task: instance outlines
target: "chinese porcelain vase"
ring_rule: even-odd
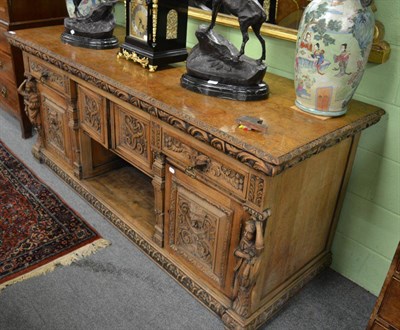
[[[301,110],[318,115],[329,116],[339,116],[346,113],[348,104],[355,92],[363,75],[372,44],[375,24],[373,13],[368,6],[371,1],[365,0],[313,0],[305,10],[299,27],[296,47],[295,68],[295,78],[296,104]]]

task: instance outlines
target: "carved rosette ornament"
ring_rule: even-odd
[[[250,214],[250,219],[245,224],[242,232],[242,236],[239,244],[234,253],[238,259],[234,269],[235,275],[233,295],[233,309],[236,313],[245,318],[249,317],[252,311],[251,308],[251,296],[258,277],[261,259],[261,255],[264,249],[263,235],[265,226],[264,226],[271,213],[269,209],[265,210],[262,214],[246,207],[246,211]]]

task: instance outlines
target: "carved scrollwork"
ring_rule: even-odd
[[[101,123],[100,110],[100,106],[97,101],[93,98],[87,95],[84,95],[83,115],[84,121],[87,124],[97,132],[100,134],[101,132]]]
[[[43,160],[44,163],[64,181],[69,185],[108,220],[118,228],[135,244],[169,274],[174,278],[186,289],[217,315],[221,316],[226,312],[226,308],[209,292],[190,278],[184,271],[179,268],[160,252],[159,249],[155,249],[152,245],[148,243],[148,239],[144,238],[130,226],[128,225],[92,194],[88,191],[74,178],[69,175],[49,158],[42,154],[40,156]]]
[[[122,128],[122,143],[129,148],[137,152],[141,155],[147,158],[147,142],[145,132],[146,134],[146,128],[144,124],[135,118],[131,116],[125,114],[123,119]]]
[[[171,191],[171,195],[169,215],[169,225],[170,229],[169,242],[170,246],[175,253],[181,256],[200,270],[216,283],[223,285],[225,277],[227,253],[230,228],[232,211],[221,206],[212,201],[194,193],[180,186],[173,180]],[[215,248],[218,244],[222,249],[220,252],[222,258],[218,259],[215,254]],[[226,229],[218,236],[217,229],[222,226]]]
[[[215,241],[217,218],[198,205],[181,197],[178,203],[177,210],[177,220],[179,224],[177,229],[175,245],[180,246],[184,246],[187,251],[211,267],[214,258],[213,254]]]

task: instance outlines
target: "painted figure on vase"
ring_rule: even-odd
[[[315,65],[317,71],[320,75],[324,75],[325,74],[321,72],[321,67],[324,62],[325,57],[324,55],[325,51],[322,49],[320,49],[320,44],[318,43],[315,44],[315,49],[313,54],[312,57],[316,60]]]
[[[296,95],[299,97],[307,99],[310,99],[310,90],[314,83],[315,83],[315,79],[311,79],[309,75],[303,75],[299,81],[299,82],[296,88]]]
[[[305,38],[301,41],[300,46],[300,48],[308,50],[308,51],[312,52],[312,46],[311,37],[311,33],[309,32],[307,32]]]
[[[336,55],[334,55],[334,62],[338,64],[338,68],[335,68],[332,70],[339,71],[335,76],[340,77],[346,74],[346,75],[350,75],[351,73],[346,72],[348,63],[349,62],[350,54],[347,50],[347,45],[348,44],[344,43],[341,46],[341,50],[340,54]]]

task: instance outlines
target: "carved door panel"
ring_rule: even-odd
[[[41,90],[41,109],[45,147],[54,154],[60,157],[70,165],[72,163],[71,159],[72,155],[71,148],[71,141],[68,126],[68,119],[65,100],[57,94],[44,87]]]
[[[148,119],[144,118],[139,114],[136,114],[132,111],[114,103],[111,103],[111,108],[112,118],[114,122],[112,129],[113,129],[113,149],[120,155],[131,163],[148,173],[151,173],[152,155],[150,149],[150,123]]]
[[[108,132],[106,123],[107,111],[107,105],[106,100],[103,96],[88,89],[79,85],[78,86],[78,103],[80,120],[80,124],[84,131],[92,138],[107,148],[108,148]]]
[[[166,206],[165,247],[170,252],[195,274],[229,296],[232,292],[234,260],[234,249],[237,245],[239,236],[238,229],[242,214],[242,208],[235,202],[215,190],[192,178],[168,164],[166,179]]]

